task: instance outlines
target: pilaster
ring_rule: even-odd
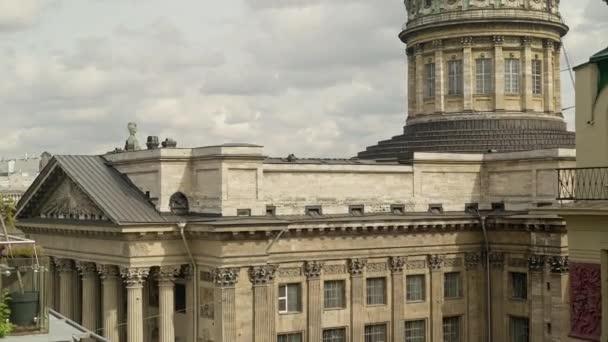
[[[309,342],[322,341],[322,289],[320,277],[321,277],[323,263],[316,261],[307,261],[304,266],[304,273],[307,279],[308,298],[307,296],[308,340]]]
[[[522,46],[523,50],[523,76],[523,95],[522,93],[523,101],[523,105],[522,107],[523,111],[533,111],[533,97],[532,74],[532,53],[531,46],[532,38],[526,36],[521,39]]]
[[[430,283],[431,293],[430,297],[431,305],[431,316],[430,320],[431,340],[433,342],[442,342],[443,340],[442,330],[443,320],[443,315],[442,308],[444,300],[443,299],[443,275],[442,268],[444,260],[444,255],[427,255],[427,263],[431,272],[430,277],[431,285]]]
[[[443,40],[434,40],[433,43],[433,47],[435,51],[435,113],[445,113],[445,71],[443,51]]]
[[[461,41],[463,48],[463,108],[465,112],[469,112],[473,110],[473,88],[476,83],[474,75],[475,75],[473,66],[474,64],[472,51],[473,37],[463,37]]]
[[[169,265],[171,266],[160,266],[158,270],[155,273],[155,277],[158,283],[159,291],[159,313],[158,317],[159,337],[159,342],[175,342],[174,319],[174,297],[175,277],[179,274],[180,266]]]
[[[149,268],[136,267],[132,268],[121,268],[120,272],[125,281],[127,289],[127,342],[144,342],[143,309],[142,299],[143,291],[143,285],[149,273]]]
[[[73,298],[72,302],[73,308],[73,316],[72,320],[79,323],[82,323],[82,283],[81,278],[79,272],[75,271],[72,274],[72,283],[71,294]]]
[[[59,274],[59,289],[60,293],[59,298],[59,312],[63,315],[71,319],[74,319],[74,297],[73,293],[74,281],[74,263],[71,259],[55,258],[54,260],[56,269]]]
[[[497,342],[506,342],[506,338],[508,336],[508,320],[505,309],[505,304],[507,300],[507,293],[505,287],[507,280],[505,269],[505,254],[501,252],[491,252],[490,255],[491,279],[492,284],[491,289],[492,293],[491,296],[492,302],[491,306],[492,310],[492,341]]]
[[[567,256],[555,256],[550,259],[551,308],[551,322],[552,326],[551,333],[551,341],[567,341],[568,339],[570,321],[568,297],[568,281],[569,265]]]
[[[275,325],[276,315],[275,311],[276,304],[274,300],[274,280],[277,267],[274,265],[263,265],[261,266],[252,266],[249,270],[249,277],[253,287],[254,299],[253,297],[254,309],[254,342],[259,342],[274,341],[276,338],[276,330]]]
[[[528,258],[529,278],[530,289],[529,293],[530,313],[529,328],[531,341],[541,341],[545,340],[544,331],[544,313],[543,290],[544,281],[543,276],[543,272],[545,268],[545,256],[541,255],[532,255]]]
[[[415,48],[415,64],[416,80],[415,85],[416,107],[416,111],[415,109],[417,115],[424,113],[424,86],[425,82],[424,69],[424,61],[423,57],[424,49],[422,44],[418,44]]]
[[[221,298],[221,304],[219,308],[219,313],[215,315],[218,331],[219,341],[224,342],[236,342],[237,338],[236,313],[236,296],[235,287],[238,281],[240,269],[238,268],[218,268],[212,272],[217,295],[217,297]]]
[[[402,322],[405,309],[405,288],[403,271],[405,264],[405,257],[396,256],[389,259],[389,266],[391,271],[392,291],[392,325],[393,331],[392,335],[394,341],[405,341],[404,328]]]
[[[95,263],[89,262],[76,261],[76,267],[79,271],[82,277],[82,325],[89,330],[96,331],[98,327],[97,327],[99,307],[99,290],[97,280],[97,272]]]
[[[553,67],[554,87],[554,99],[555,112],[560,113],[560,116],[563,116],[562,113],[561,82],[561,49],[562,45],[561,42],[555,42],[554,45]]]
[[[554,80],[553,73],[554,67],[553,63],[554,45],[553,41],[545,40],[544,43],[544,56],[543,71],[544,97],[545,113],[555,113],[555,108]]]
[[[495,107],[496,111],[505,111],[504,88],[504,59],[503,50],[504,36],[496,35],[498,36],[493,36],[494,48],[494,67],[495,71],[494,80],[494,91]]]
[[[118,295],[121,290],[120,285],[119,271],[117,266],[111,265],[106,265],[98,264],[97,267],[102,283],[102,297],[103,302],[102,306],[103,330],[103,336],[108,338],[111,341],[120,341],[120,336],[118,326],[119,322],[118,317],[118,310],[119,304],[118,300],[119,296]]]
[[[357,258],[348,260],[348,270],[351,276],[351,338],[352,342],[364,342],[365,309],[365,282],[364,273],[367,263],[367,259]]]
[[[465,253],[465,265],[467,281],[467,295],[465,299],[467,304],[467,312],[468,334],[470,342],[480,342],[486,334],[482,324],[485,320],[484,309],[482,304],[487,297],[485,293],[486,289],[483,285],[483,276],[480,271],[480,267],[483,259],[482,253],[478,252]]]
[[[194,280],[193,278],[195,274],[194,269],[192,265],[184,265],[182,268],[182,273],[184,277],[185,281],[186,317],[187,320],[186,325],[186,342],[195,342],[194,336],[195,336],[194,328],[195,324],[194,323],[196,312],[195,308],[196,306],[194,302],[195,300],[195,292]]]
[[[416,80],[417,76],[416,71],[416,58],[414,53],[414,49],[408,48],[410,49],[406,49],[406,56],[408,68],[408,74],[406,79],[408,87],[408,98],[407,109],[408,117],[412,118],[416,116],[417,106],[417,97]]]

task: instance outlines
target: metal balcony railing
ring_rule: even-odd
[[[590,201],[599,200],[608,200],[608,167],[594,167],[592,168],[572,168],[558,169],[558,200],[586,200]]]

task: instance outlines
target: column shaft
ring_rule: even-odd
[[[82,275],[82,325],[89,330],[96,331],[97,329],[99,306],[98,300],[99,296],[99,290],[97,286],[96,271],[95,263],[78,263],[78,268]]]
[[[416,99],[416,114],[424,114],[424,95],[425,87],[424,68],[425,70],[423,56],[421,48],[417,48],[415,56],[416,89],[415,93]]]
[[[543,70],[544,96],[545,112],[552,113],[556,111],[555,104],[554,82],[553,73],[554,67],[553,63],[553,59],[554,47],[553,42],[547,41],[545,43],[544,57]]]
[[[118,332],[120,337],[120,341],[126,341],[126,332],[127,328],[126,326],[127,322],[126,311],[126,288],[124,283],[120,278],[118,282],[117,300],[118,308],[117,307],[118,328]]]
[[[442,310],[443,302],[443,274],[440,269],[431,269],[431,294],[430,298],[431,302],[431,342],[442,342],[443,340],[442,328],[443,322],[443,314]]]
[[[504,309],[504,304],[507,298],[504,285],[506,282],[504,275],[504,265],[498,266],[493,263],[491,272],[492,286],[492,321],[492,328],[493,342],[505,342],[508,335],[506,315]]]
[[[308,307],[307,305],[308,313],[308,341],[311,342],[322,341],[322,297],[321,280],[318,278],[311,278],[307,280],[308,296]]]
[[[74,265],[71,259],[55,259],[56,265],[59,275],[59,312],[63,315],[71,319],[74,319],[74,298],[73,294],[74,280]]]
[[[484,290],[480,286],[480,276],[479,269],[476,267],[467,270],[466,274],[467,276],[467,294],[466,298],[467,304],[467,310],[468,334],[470,342],[478,342],[482,341],[482,337],[483,335],[481,327],[482,320],[482,309],[479,301],[484,298]]]
[[[530,341],[544,341],[544,316],[543,293],[543,278],[541,272],[529,272],[530,282],[530,291],[529,295],[530,301],[530,312],[529,317]]]
[[[352,307],[351,326],[351,336],[353,342],[363,342],[364,340],[365,308],[365,278],[361,275],[351,276],[351,303]]]
[[[73,320],[79,323],[82,323],[82,285],[81,278],[79,273],[75,271],[76,272],[72,272],[72,292],[71,294],[73,297],[72,303],[73,307]]]
[[[495,36],[494,39],[495,46],[494,49],[494,87],[495,109],[498,111],[505,109],[504,90],[504,63],[503,48],[502,43],[504,38],[501,36]]]
[[[556,44],[553,60],[554,68],[553,67],[554,83],[554,99],[555,112],[560,113],[562,112],[561,86],[561,61],[560,59],[561,43]]]
[[[392,275],[392,315],[393,341],[404,341],[404,327],[402,323],[405,305],[405,291],[404,276],[402,272],[393,272]]]
[[[151,331],[153,327],[154,320],[149,318],[150,316],[150,291],[151,281],[147,281],[143,283],[142,292],[142,314],[144,319],[143,324],[143,328],[144,340],[147,341],[150,339]],[[159,300],[160,302],[160,297]],[[160,310],[159,313],[160,315]]]
[[[119,322],[118,317],[118,309],[119,305],[118,300],[118,294],[120,290],[120,280],[117,275],[109,276],[102,280],[103,296],[103,326],[104,336],[108,338],[111,341],[120,341],[120,336],[118,326]]]
[[[194,335],[195,337],[194,328],[194,321],[196,312],[195,308],[194,297],[195,299],[194,292],[195,290],[193,277],[194,275],[193,270],[191,265],[187,265],[183,270],[186,282],[185,286],[186,314],[186,327],[187,331],[186,335],[187,337],[186,342],[195,342]]]
[[[442,46],[442,42],[436,42],[435,61],[435,112],[440,113],[445,112],[445,75],[444,69],[445,70],[443,54]]]
[[[412,118],[416,116],[417,108],[417,89],[416,85],[421,83],[417,83],[416,57],[412,54],[408,53],[407,56],[408,70],[408,74],[406,79],[408,83],[408,98],[407,109],[408,117]]]
[[[125,278],[127,285],[127,342],[144,342],[143,307],[143,284],[149,272],[149,268],[123,268],[121,271],[121,275]]]
[[[160,282],[159,285],[159,342],[174,342],[175,338],[174,325],[174,283],[172,282]]]
[[[236,316],[236,292],[234,287],[227,287],[218,289],[222,304],[220,309],[221,313],[220,317],[221,321],[219,326],[221,327],[221,342],[236,342],[237,337]]]
[[[472,40],[469,40],[469,38],[465,38],[463,41],[463,107],[464,111],[473,111],[473,97],[475,81],[474,63],[472,51]]]
[[[276,270],[276,265],[250,266],[249,273],[249,277],[253,287],[254,323],[254,342],[264,342],[276,340],[276,326],[275,328],[276,313],[275,309],[277,305],[274,294],[274,278]]]
[[[523,105],[522,107],[523,111],[533,111],[533,96],[532,73],[532,52],[530,44],[530,38],[526,37],[522,39],[523,49],[523,91],[522,95],[523,99]]]

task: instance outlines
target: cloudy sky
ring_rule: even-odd
[[[103,153],[125,143],[127,121],[137,121],[140,127],[139,138],[143,145],[146,136],[174,137],[180,146],[199,146],[229,142],[247,142],[263,144],[268,155],[284,156],[292,152],[299,156],[348,157],[379,140],[399,134],[405,119],[406,92],[404,47],[397,37],[405,17],[403,0],[20,0],[0,0],[0,156],[14,156],[47,150],[57,154]],[[572,30],[565,41],[573,64],[583,63],[592,54],[608,45],[608,6],[601,0],[562,0],[562,12]],[[564,108],[573,105],[572,84],[564,73]],[[571,122],[573,111],[569,111],[566,118]]]

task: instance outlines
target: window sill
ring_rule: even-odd
[[[387,304],[385,303],[381,304],[366,304],[367,307],[380,307],[387,306]]]
[[[444,300],[454,300],[452,301],[459,300],[463,300],[464,298],[464,296],[460,296],[458,297],[444,297]]]
[[[294,312],[279,312],[279,315],[294,315],[300,314],[304,313],[300,311],[296,311]]]
[[[490,99],[494,96],[491,94],[474,94],[473,97],[475,98],[486,99]]]
[[[345,310],[348,308],[344,307],[338,307],[334,308],[325,308],[322,310],[327,311],[336,311]]]
[[[517,302],[521,302],[523,303],[528,301],[528,299],[526,298],[522,298],[510,297],[512,298],[508,298],[512,301]]]
[[[424,303],[427,301],[425,300],[406,300],[406,304],[419,304]]]

